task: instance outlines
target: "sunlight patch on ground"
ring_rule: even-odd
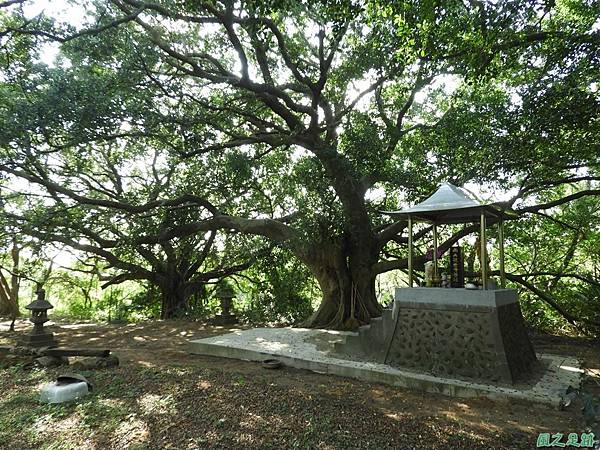
[[[146,414],[176,414],[176,408],[174,398],[170,395],[161,396],[154,394],[145,394],[137,401],[142,411]]]
[[[45,414],[37,419],[34,423],[33,428],[41,433],[45,433],[49,432],[54,433],[60,433],[72,430],[79,426],[81,422],[79,416],[73,414],[63,419],[57,419],[51,414]]]
[[[183,367],[170,367],[167,369],[167,373],[172,376],[177,377],[181,377],[189,374],[190,370],[189,368]]]
[[[236,437],[237,437],[237,441],[241,444],[245,444],[248,446],[252,446],[252,444],[256,442],[256,438],[251,434],[249,433],[238,433]]]
[[[500,424],[494,424],[482,417],[481,412],[474,410],[466,404],[462,403],[454,403],[460,409],[456,411],[455,410],[445,409],[439,412],[441,415],[455,422],[468,426],[471,430],[478,431],[483,431],[487,432],[491,431],[499,433],[506,428],[506,425]],[[510,424],[510,428],[525,432],[533,432],[533,427],[524,425],[514,420],[508,420],[506,423]],[[483,437],[476,434],[473,436]]]
[[[197,386],[201,389],[205,390],[211,388],[212,386],[213,385],[209,382],[205,380],[200,380],[197,384]]]
[[[58,325],[63,329],[74,329],[91,328],[95,328],[101,326],[100,324],[94,323],[79,323],[75,324],[68,324]]]
[[[116,408],[125,407],[126,405],[124,401],[118,399],[111,398],[107,399],[99,399],[98,402],[101,405],[110,408]]]
[[[470,428],[488,432],[491,431],[498,433],[502,431],[502,428],[496,425],[488,423],[482,420],[481,416],[475,417],[471,419],[464,415],[464,411],[456,412],[454,411],[444,410],[439,412],[439,415],[451,420],[454,422]],[[479,436],[478,434],[474,434],[472,435]]]
[[[507,423],[511,425],[512,428],[517,429],[521,431],[528,432],[532,432],[536,429],[534,427],[526,425],[524,425],[520,422],[513,420],[509,420]]]
[[[32,325],[28,318],[20,318],[15,321],[15,327],[16,333],[27,331],[27,330],[31,329]],[[0,332],[8,332],[12,321],[8,320],[6,321],[0,321]]]
[[[397,413],[385,413],[384,415],[394,420],[399,421],[401,420],[401,415]]]
[[[587,375],[591,377],[598,378],[600,378],[600,368],[588,368],[590,369],[586,369]]]
[[[137,360],[136,363],[146,368],[155,368],[156,366],[157,365],[148,361],[141,360]]]
[[[150,440],[150,429],[147,423],[141,420],[132,413],[127,419],[120,423],[114,432],[114,442],[118,444],[119,447],[128,448],[146,448],[142,446]]]
[[[247,413],[243,420],[240,421],[239,424],[241,427],[248,428],[259,428],[264,426],[269,423],[260,415],[251,413]]]

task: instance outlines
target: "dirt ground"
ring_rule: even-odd
[[[460,399],[369,383],[285,367],[280,370],[266,370],[256,363],[187,354],[186,347],[189,340],[226,333],[229,329],[192,322],[156,321],[121,325],[57,323],[51,327],[62,347],[109,348],[121,359],[121,367],[85,372],[96,388],[89,400],[78,406],[37,405],[36,396],[40,383],[55,376],[59,369],[39,370],[33,374],[24,370],[0,369],[0,386],[4,390],[0,405],[0,448],[94,448],[301,448],[498,449],[535,449],[538,433],[581,433],[585,429],[578,403],[561,411],[514,401],[507,402],[484,399]],[[600,391],[600,350],[598,343],[584,339],[537,335],[532,337],[537,352],[573,355],[581,358],[587,371],[586,389]],[[10,343],[18,335],[31,326],[22,320],[14,334],[8,333],[8,322],[0,322],[0,344]],[[45,425],[50,444],[16,427]]]

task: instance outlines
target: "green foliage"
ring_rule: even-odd
[[[238,285],[243,293],[237,304],[236,310],[243,319],[251,323],[277,323],[296,324],[308,318],[313,311],[313,303],[315,288],[313,281],[305,266],[298,261],[287,251],[277,249],[267,257],[263,259],[247,273],[252,282],[238,278]]]
[[[597,325],[590,325],[582,324],[581,329],[591,335],[600,335],[600,307],[600,277],[595,279],[595,285],[580,283],[574,286],[572,285],[567,287],[566,291],[561,298],[571,298],[570,302],[565,302],[576,317],[582,317],[586,319],[590,322]]]
[[[565,310],[575,317],[583,319],[577,326],[577,330],[565,321],[559,313],[533,294],[525,290],[521,292],[521,304],[525,318],[534,327],[549,332],[569,332],[578,331],[597,336],[600,332],[600,273],[597,256],[600,228],[597,212],[600,205],[597,198],[582,198],[556,208],[551,215],[533,216],[508,225],[507,267],[510,272],[522,274],[539,289],[552,297]],[[566,194],[566,188],[562,187],[547,192],[540,197],[544,201],[549,201]]]
[[[70,319],[101,321],[132,321],[160,316],[160,300],[144,302],[148,296],[143,286],[132,282],[127,282],[120,285],[102,289],[97,277],[93,274],[88,274],[80,272],[59,269],[52,272],[44,286],[48,298],[55,307],[50,313],[56,317],[66,317]],[[32,289],[29,285],[26,289]]]
[[[148,286],[140,286],[139,290],[130,296],[130,303],[125,309],[125,313],[126,317],[132,318],[134,317],[156,319],[160,317],[161,301],[159,293],[155,287],[146,285]]]
[[[31,184],[8,196],[11,223],[42,242],[57,242],[104,259],[97,267],[108,285],[141,280],[154,286],[145,292],[100,295],[91,303],[77,279],[70,280],[73,290],[60,291],[72,313],[90,318],[104,310],[112,318],[155,313],[160,303],[164,318],[177,315],[202,317],[214,310],[208,286],[240,270],[255,283],[239,278],[246,316],[268,321],[298,321],[311,311],[313,274],[351,277],[362,264],[375,268],[379,260],[407,254],[397,238],[380,243],[378,234],[388,222],[379,213],[420,199],[443,180],[518,192],[513,206],[526,208],[533,202],[557,201],[574,192],[597,189],[600,125],[598,4],[581,0],[549,2],[504,0],[495,2],[371,1],[336,0],[279,2],[254,0],[246,2],[160,2],[132,20],[122,20],[128,7],[119,2],[88,2],[84,6],[90,22],[103,27],[102,32],[84,32],[61,43],[59,58],[51,68],[38,61],[48,36],[69,36],[75,29],[43,15],[31,23],[16,9],[0,17],[0,169]],[[599,210],[581,198],[572,207],[549,210],[523,221],[523,230],[512,230],[509,268],[589,324],[597,320],[594,300],[598,272],[592,262],[598,255],[598,222],[587,219]],[[563,322],[527,293],[524,311],[535,327],[558,329]],[[286,247],[267,258],[257,257],[268,244]],[[231,230],[270,238],[237,238],[231,237]],[[331,270],[331,247],[337,249],[337,275]],[[372,191],[384,191],[381,199],[369,200]],[[261,259],[259,269],[245,270],[256,259]],[[353,282],[372,284],[373,276]],[[571,183],[585,177],[590,185]]]
[[[385,153],[385,148],[383,138],[383,131],[369,114],[356,112],[347,117],[347,121],[344,127],[348,130],[340,137],[339,147],[339,151],[347,156],[352,163],[354,172],[362,175],[366,175],[375,172],[381,172],[385,167],[387,160]]]
[[[520,304],[524,319],[528,327],[546,333],[564,335],[573,333],[575,330],[563,319],[561,315],[548,306],[545,302],[534,295],[525,290],[520,290],[519,293]]]

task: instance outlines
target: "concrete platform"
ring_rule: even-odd
[[[492,384],[513,384],[529,380],[539,364],[526,330],[519,304],[517,291],[512,289],[476,290],[416,287],[418,288],[395,288],[395,299],[392,308],[383,308],[381,317],[373,318],[370,324],[359,327],[357,336],[348,336],[345,343],[336,344],[335,352],[353,359],[381,363],[402,369],[431,374],[439,377],[469,379],[473,381],[485,380]]]
[[[459,379],[439,377],[406,369],[401,369],[378,363],[343,359],[331,352],[336,343],[341,343],[349,336],[357,333],[297,328],[257,328],[248,330],[242,330],[220,336],[190,341],[189,348],[190,353],[254,361],[260,361],[271,358],[279,359],[285,365],[321,373],[353,378],[370,382],[376,382],[457,397],[485,397],[497,400],[507,400],[516,399],[528,402],[544,404],[557,408],[562,407],[567,387],[579,388],[583,372],[580,368],[580,363],[576,358],[545,354],[537,354],[540,364],[539,369],[531,382],[512,385],[496,385]]]

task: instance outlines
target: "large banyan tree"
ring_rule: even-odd
[[[516,192],[508,204],[524,214],[541,211],[586,196],[598,194],[598,69],[599,57],[598,6],[581,1],[355,1],[351,0],[277,1],[112,0],[85,3],[86,23],[71,26],[41,18],[26,19],[14,5],[6,10],[2,33],[4,45],[21,40],[30,45],[29,59],[5,62],[4,88],[14,100],[4,103],[1,169],[51,191],[51,196],[91,210],[116,208],[134,215],[185,207],[197,212],[178,222],[123,237],[127,245],[148,248],[175,239],[223,230],[261,236],[292,251],[312,272],[324,295],[308,326],[341,327],[353,315],[362,324],[381,313],[375,293],[375,277],[387,271],[405,268],[406,223],[383,218],[378,210],[396,208],[399,201],[414,201],[431,192],[439,181],[476,182]],[[74,156],[84,148],[89,158],[105,147],[159,149],[159,161],[182,164],[187,182],[178,184],[176,197],[166,189],[129,196],[123,191],[74,182],[65,173],[64,154],[79,162],[78,175],[92,169]],[[60,58],[51,69],[30,63],[36,47],[47,41],[60,44]],[[543,189],[583,181],[588,184],[562,196],[539,202]],[[129,170],[123,158],[109,169],[115,173]],[[462,229],[441,245],[447,247],[469,231]]]

